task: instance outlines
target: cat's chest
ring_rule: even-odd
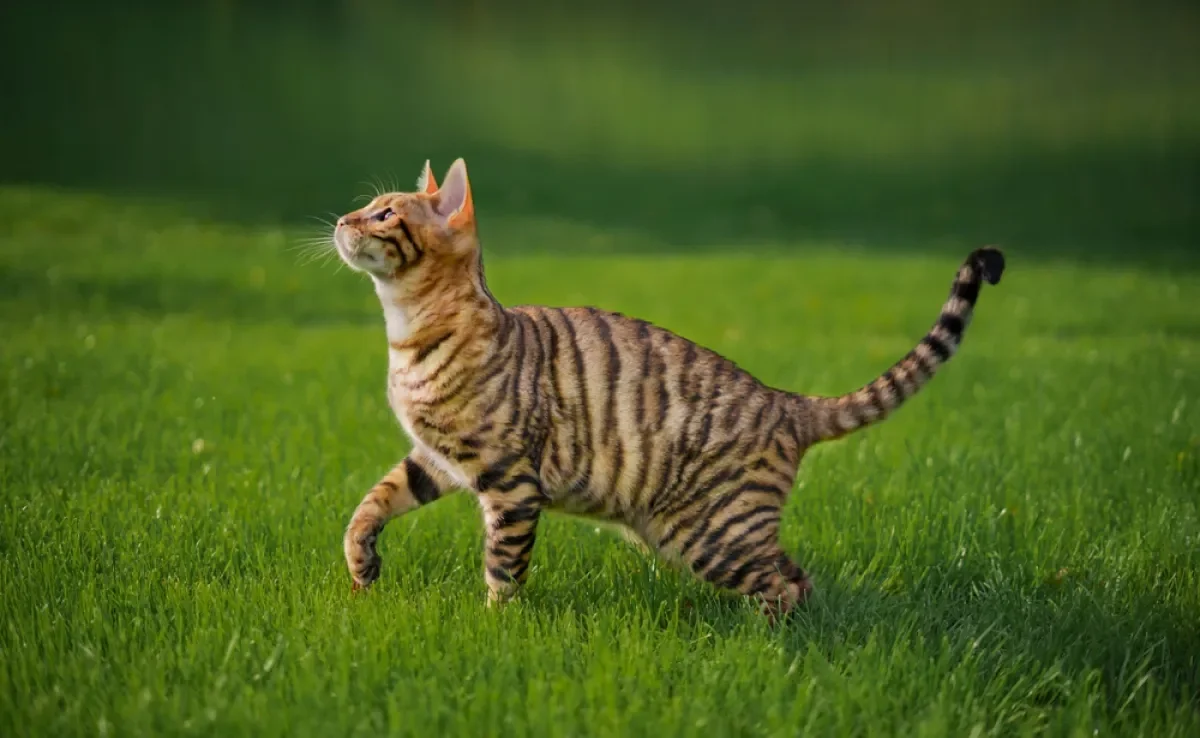
[[[402,380],[393,375],[388,387],[388,400],[392,410],[415,449],[420,449],[422,453],[461,486],[473,488],[473,479],[478,475],[472,467],[472,461],[464,451],[462,439],[466,434],[463,418],[436,406],[430,406],[415,400]]]

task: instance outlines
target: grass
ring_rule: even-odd
[[[368,598],[351,598],[340,550],[342,527],[364,490],[407,449],[383,398],[384,353],[381,320],[368,284],[346,271],[298,263],[292,233],[197,220],[169,207],[26,188],[0,190],[0,487],[0,733],[7,735],[725,735],[1197,735],[1200,725],[1200,322],[1193,300],[1200,287],[1197,273],[1057,263],[1013,253],[1003,284],[985,291],[962,353],[928,389],[886,424],[810,454],[786,514],[784,542],[814,574],[819,590],[811,607],[785,628],[770,631],[749,606],[648,561],[619,540],[578,522],[551,516],[540,535],[530,582],[521,600],[502,612],[484,611],[478,515],[467,497],[452,498],[393,523],[383,535],[384,575]],[[564,256],[576,242],[613,237],[588,225],[488,220],[491,285],[503,302],[590,303],[646,317],[728,354],[769,383],[817,393],[855,388],[905,352],[932,321],[958,261],[954,257],[842,250],[836,242],[785,243],[779,251],[669,256],[650,239],[645,254]]]

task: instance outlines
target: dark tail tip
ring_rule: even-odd
[[[971,256],[971,262],[975,264],[977,268],[981,269],[983,278],[991,285],[995,285],[999,283],[1005,268],[1005,259],[1002,252],[998,249],[993,247],[983,247],[974,251]]]

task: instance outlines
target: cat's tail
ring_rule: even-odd
[[[817,441],[833,440],[882,420],[920,390],[957,351],[973,313],[983,280],[993,285],[998,284],[1005,267],[1004,255],[997,248],[985,247],[973,251],[958,270],[948,299],[943,306],[938,320],[920,342],[903,358],[872,382],[853,392],[837,397],[806,397],[806,412],[801,412],[804,434]]]

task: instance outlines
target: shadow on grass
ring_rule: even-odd
[[[970,654],[984,683],[1001,676],[1012,678],[1015,666],[1032,667],[1037,674],[1060,674],[1063,679],[1039,684],[1029,699],[1043,708],[1066,704],[1072,690],[1094,673],[1099,673],[1111,706],[1119,705],[1137,691],[1143,674],[1149,674],[1179,703],[1200,711],[1200,634],[1177,603],[1165,599],[1148,589],[1137,591],[1102,576],[1052,575],[1034,584],[1020,574],[999,572],[993,562],[970,558],[923,573],[919,584],[887,588],[875,582],[821,576],[813,598],[773,630],[781,646],[798,656],[814,648],[832,663],[876,641],[886,648],[903,648],[916,642],[932,645],[943,644],[964,659]],[[695,583],[686,573],[673,571],[655,578],[648,563],[620,592],[599,592],[588,586],[557,587],[551,592],[537,585],[523,593],[529,607],[561,617],[577,617],[582,628],[600,600],[629,618],[650,613],[658,627],[713,632],[725,638],[748,628],[766,628],[745,599]]]

